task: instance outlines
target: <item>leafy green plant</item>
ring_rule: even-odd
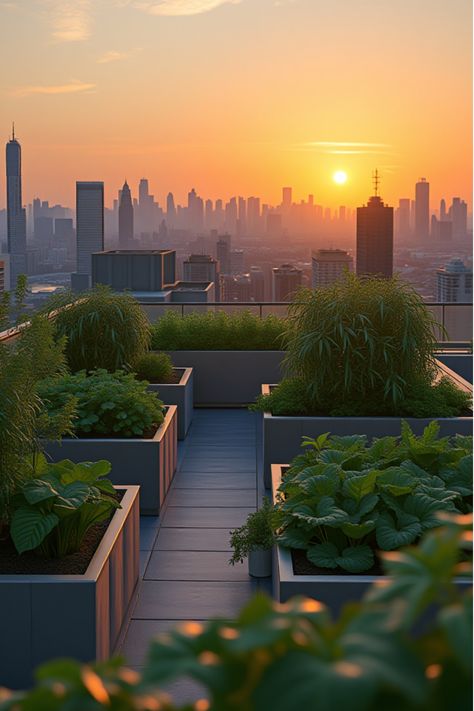
[[[164,419],[164,406],[155,393],[147,391],[147,382],[138,380],[131,374],[120,371],[109,373],[105,370],[100,369],[88,374],[84,371],[71,375],[66,375],[58,379],[46,379],[39,385],[39,393],[50,416],[61,410],[72,398],[75,402],[76,418],[73,422],[74,431],[78,436],[97,435],[112,437],[141,437],[160,425]]]
[[[50,663],[39,669],[37,687],[25,693],[5,693],[0,711],[57,711],[68,708],[124,711],[168,709],[176,708],[162,696],[160,686],[187,676],[204,687],[210,701],[201,700],[181,709],[237,711],[300,711],[307,708],[316,711],[377,711],[381,709],[408,709],[412,711],[447,711],[452,708],[468,711],[472,706],[472,594],[461,590],[454,580],[471,572],[459,563],[459,554],[472,525],[472,517],[453,517],[442,526],[427,533],[419,546],[384,555],[384,562],[388,575],[384,587],[373,586],[361,603],[348,605],[337,621],[332,619],[324,605],[312,599],[295,598],[281,606],[262,595],[255,596],[234,620],[215,620],[206,624],[191,622],[156,638],[151,645],[142,674],[120,666],[118,660],[86,666],[64,660]]]
[[[305,439],[306,453],[296,458],[284,476],[280,486],[275,518],[279,531],[278,542],[285,547],[304,550],[309,561],[319,568],[342,569],[354,574],[370,570],[375,562],[375,549],[394,550],[418,540],[424,531],[439,525],[438,512],[470,512],[472,492],[472,438],[438,438],[439,426],[434,420],[419,438],[414,435],[407,424],[403,424],[401,440],[387,436],[368,445],[366,436],[332,437],[323,434],[315,440]]]
[[[167,383],[172,380],[173,372],[173,364],[171,358],[166,353],[156,352],[152,353],[150,352],[140,357],[136,362],[134,366],[134,371],[137,378],[141,380],[146,380],[152,383]]]
[[[107,287],[100,284],[90,292],[81,294],[80,298],[71,293],[66,293],[52,299],[47,308],[48,313],[55,312],[54,322],[58,338],[66,338],[66,356],[71,371],[103,369],[113,372],[121,368],[130,369],[133,365],[148,349],[150,342],[150,332],[148,320],[140,305],[131,295],[124,293],[117,294]]]
[[[259,549],[270,549],[275,541],[274,528],[272,521],[273,507],[269,499],[265,497],[259,510],[248,515],[247,519],[245,524],[239,528],[235,529],[230,532],[230,544],[233,550],[233,554],[229,562],[231,564],[242,563],[251,551]]]
[[[283,347],[283,334],[285,330],[285,321],[275,316],[270,315],[261,319],[248,311],[236,314],[229,314],[222,311],[217,312],[193,313],[182,317],[173,312],[168,312],[152,326],[152,349],[157,350],[279,350]]]
[[[10,535],[19,554],[33,549],[47,558],[61,558],[79,550],[84,537],[91,526],[108,518],[113,510],[120,507],[113,484],[105,477],[110,471],[110,463],[102,460],[94,463],[88,462],[76,464],[67,459],[57,463],[49,463],[42,456],[34,477],[25,482],[13,500],[13,513],[10,528]]]

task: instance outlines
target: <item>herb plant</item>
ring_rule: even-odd
[[[137,378],[141,380],[146,380],[152,383],[167,383],[171,381],[173,374],[173,364],[171,358],[165,353],[158,352],[152,353],[150,352],[140,357],[136,362],[133,369]]]
[[[423,532],[440,524],[437,515],[441,512],[471,512],[472,482],[472,438],[462,437],[438,439],[439,425],[433,421],[419,438],[414,435],[407,424],[403,423],[401,439],[386,437],[367,444],[366,436],[332,437],[323,434],[315,440],[305,439],[306,453],[297,457],[282,478],[275,519],[279,530],[278,542],[285,547],[304,550],[309,561],[319,568],[342,569],[351,573],[370,571],[375,562],[375,549],[394,550],[418,540]]]
[[[50,416],[62,409],[67,402],[74,399],[76,408],[76,418],[73,422],[74,432],[79,436],[134,437],[142,437],[162,423],[164,418],[164,406],[155,393],[147,391],[147,382],[136,380],[134,376],[123,371],[112,373],[99,369],[88,375],[83,371],[57,379],[48,379],[42,382],[39,388],[40,395]]]
[[[80,549],[83,538],[91,526],[108,518],[114,509],[119,507],[114,487],[108,479],[104,478],[110,472],[110,463],[105,461],[76,463],[66,460],[54,464],[47,463],[43,456],[37,468],[35,477],[25,482],[13,501],[13,512],[10,529],[10,534],[19,554],[33,549],[47,558],[61,558]]]
[[[259,510],[250,514],[247,518],[246,522],[242,527],[235,529],[230,532],[230,543],[233,550],[233,554],[229,562],[233,565],[236,563],[242,563],[251,551],[259,549],[270,549],[275,541],[274,528],[272,523],[273,507],[269,499],[265,497]]]

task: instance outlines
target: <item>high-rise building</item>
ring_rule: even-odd
[[[369,200],[368,204],[357,208],[357,231],[356,268],[358,276],[365,276],[369,275],[390,278],[393,273],[393,208],[385,205],[378,193],[379,179],[377,171],[374,176],[374,195]]]
[[[250,290],[251,300],[257,302],[261,302],[265,301],[265,280],[263,270],[259,267],[255,266],[251,266],[249,274],[250,280]]]
[[[191,282],[213,282],[218,289],[219,281],[219,262],[210,255],[200,254],[191,254],[188,259],[183,261],[183,280]]]
[[[235,275],[243,274],[245,270],[244,267],[244,250],[240,249],[235,249],[230,251],[230,272]]]
[[[402,237],[407,237],[410,233],[410,198],[399,198],[398,217],[398,234]]]
[[[10,286],[14,289],[19,275],[27,273],[26,246],[26,212],[22,205],[21,149],[20,143],[16,140],[13,126],[12,138],[6,145],[6,180],[7,202],[7,248],[10,255]]]
[[[284,264],[279,267],[272,268],[272,294],[274,302],[286,301],[290,301],[295,293],[302,284],[302,270],[290,264]]]
[[[472,282],[473,278],[472,269],[466,267],[461,259],[452,259],[449,263],[436,271],[437,283],[437,301],[445,303],[472,303]]]
[[[121,249],[131,249],[133,244],[134,234],[134,213],[130,189],[126,180],[120,193],[118,215],[119,237],[119,245]]]
[[[216,256],[219,263],[219,269],[221,274],[231,274],[231,263],[230,259],[231,249],[231,236],[227,233],[220,236],[216,244]]]
[[[168,226],[174,226],[176,221],[176,210],[174,198],[173,193],[169,192],[167,196],[166,211],[166,218]]]
[[[92,253],[104,251],[104,182],[76,182],[76,227],[77,259],[77,270],[78,278],[73,278],[73,287],[78,290],[90,287],[90,279],[92,272]]]
[[[249,197],[247,201],[247,225],[248,231],[252,237],[260,233],[261,225],[260,202],[260,198],[256,197]]]
[[[467,203],[458,197],[454,197],[450,211],[450,213],[452,224],[453,239],[458,240],[462,240],[466,238],[467,234]]]
[[[338,249],[320,249],[312,255],[312,284],[313,288],[323,287],[332,284],[343,276],[346,271],[353,271],[353,258],[346,251]]]
[[[440,221],[443,221],[447,219],[446,202],[444,198],[440,200],[440,208],[439,217]]]
[[[288,211],[291,207],[292,203],[292,188],[290,187],[283,187],[282,190],[282,206],[284,210],[284,211]]]
[[[430,187],[425,178],[421,178],[419,182],[416,183],[415,190],[415,234],[418,240],[427,240],[429,236],[430,224],[429,190]]]

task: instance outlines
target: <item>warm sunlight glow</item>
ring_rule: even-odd
[[[340,185],[346,183],[348,177],[346,172],[341,170],[337,170],[333,175],[333,178],[334,182]]]

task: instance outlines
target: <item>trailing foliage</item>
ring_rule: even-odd
[[[393,550],[417,541],[424,531],[439,525],[438,513],[443,512],[472,512],[472,437],[438,438],[439,426],[434,420],[419,438],[414,435],[407,424],[403,423],[401,438],[387,437],[376,440],[369,446],[365,436],[329,437],[326,433],[315,440],[305,438],[306,453],[296,458],[284,476],[280,486],[275,520],[279,530],[278,542],[285,547],[304,550],[309,561],[319,568],[342,569],[351,573],[369,571],[375,563],[375,549]]]
[[[348,606],[337,621],[333,621],[324,605],[311,599],[297,598],[280,605],[261,595],[253,598],[234,621],[215,620],[206,624],[190,622],[152,641],[142,674],[121,667],[118,661],[87,665],[66,661],[52,662],[39,669],[36,688],[26,693],[5,693],[0,711],[57,711],[65,709],[128,711],[177,708],[161,696],[159,689],[163,684],[185,677],[200,683],[209,701],[202,699],[181,709],[236,711],[341,711],[372,711],[402,709],[413,711],[467,711],[472,708],[472,595],[461,592],[453,579],[468,571],[458,565],[459,551],[472,524],[472,517],[457,517],[426,535],[419,547],[384,555],[388,575],[384,587],[373,586],[362,602]],[[430,624],[426,626],[426,612],[433,611]]]
[[[171,381],[173,374],[173,364],[170,356],[165,353],[157,352],[152,353],[150,352],[140,357],[136,362],[134,366],[135,376],[141,380],[146,380],[152,383],[167,383]]]
[[[47,312],[57,311],[54,320],[57,338],[67,338],[66,349],[67,361],[72,372],[102,368],[112,372],[122,368],[129,369],[148,349],[150,342],[149,322],[140,305],[131,295],[124,293],[115,293],[108,287],[100,285],[79,297],[71,293],[62,294],[49,301]]]
[[[76,418],[73,422],[74,431],[78,436],[97,435],[112,437],[141,437],[164,421],[164,406],[155,393],[147,391],[147,382],[138,380],[131,374],[120,371],[109,373],[105,370],[100,369],[88,374],[84,371],[71,375],[66,375],[58,379],[46,379],[39,386],[40,395],[50,416],[54,416],[59,411],[73,398],[76,409]]]
[[[49,463],[41,456],[34,477],[25,482],[13,500],[13,513],[10,528],[10,535],[19,554],[33,549],[47,558],[61,558],[79,550],[84,537],[91,526],[104,520],[109,517],[114,508],[119,508],[115,490],[111,482],[104,478],[110,471],[110,463],[105,461],[88,462],[76,464],[67,459],[57,463]]]
[[[230,532],[230,544],[233,550],[233,554],[229,562],[233,565],[236,563],[242,563],[251,551],[259,549],[270,549],[275,541],[274,528],[272,520],[273,512],[273,507],[269,499],[265,497],[259,510],[249,514],[245,524],[239,528],[235,529]]]
[[[272,315],[260,318],[248,311],[232,314],[221,311],[202,313],[193,313],[182,317],[174,312],[168,312],[152,326],[152,349],[157,350],[278,350],[284,349],[283,334],[286,329],[285,320]]]

